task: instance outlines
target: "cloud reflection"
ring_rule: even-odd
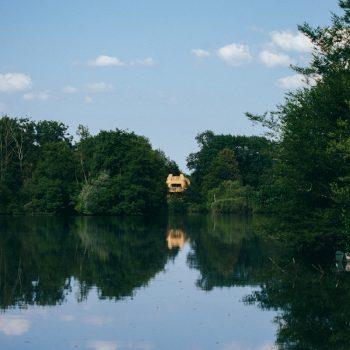
[[[123,348],[125,349],[144,350],[150,350],[154,348],[153,344],[146,342],[121,341],[113,341],[93,340],[95,341],[91,341],[87,342],[86,347],[95,350],[115,350]]]
[[[75,319],[75,317],[73,315],[69,314],[64,314],[60,316],[61,320],[66,321],[74,321]]]
[[[30,324],[28,320],[22,317],[16,316],[11,316],[5,315],[0,317],[0,332],[8,336],[19,336],[27,332],[28,332]]]
[[[107,341],[91,341],[87,343],[87,347],[96,350],[116,350],[118,345],[117,342]]]
[[[85,322],[92,325],[97,326],[103,326],[107,324],[112,322],[112,318],[102,316],[92,315],[94,316],[89,316],[85,318]]]
[[[246,344],[236,343],[232,343],[224,345],[225,346],[221,349],[224,350],[277,350],[277,346],[272,343],[268,342],[261,345],[251,346],[247,346]]]

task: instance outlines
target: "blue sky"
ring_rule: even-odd
[[[312,47],[297,31],[297,25],[306,21],[313,26],[330,24],[330,12],[339,12],[336,0],[248,0],[244,1],[228,0],[130,0],[98,1],[0,0],[1,27],[0,36],[1,47],[0,60],[0,113],[18,117],[26,116],[35,120],[46,119],[59,120],[69,125],[72,135],[79,124],[87,125],[93,134],[102,129],[126,129],[147,136],[155,148],[161,148],[185,170],[186,156],[197,149],[194,137],[200,132],[209,129],[217,133],[244,134],[261,134],[259,127],[253,126],[243,113],[271,110],[282,101],[286,92],[300,86],[303,81],[287,66],[291,63],[306,64]]]

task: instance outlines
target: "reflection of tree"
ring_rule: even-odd
[[[140,219],[92,218],[63,219],[50,217],[18,219],[11,218],[0,218],[1,233],[0,238],[0,307],[5,308],[10,306],[31,304],[52,305],[64,302],[66,293],[72,289],[72,279],[79,281],[80,291],[79,300],[84,299],[92,287],[96,286],[100,297],[119,298],[132,295],[134,289],[146,284],[157,272],[161,270],[169,257],[177,252],[168,251],[164,237],[166,230],[166,222],[144,223]]]
[[[261,290],[246,297],[245,301],[249,303],[254,302],[264,309],[278,310],[279,314],[275,320],[278,326],[277,343],[280,349],[295,349],[299,350],[318,349],[350,349],[350,280],[348,275],[335,275],[334,273],[326,272],[321,267],[304,262],[299,264],[293,263],[284,264],[277,262],[260,271],[262,286]]]
[[[271,252],[271,247],[266,246],[255,238],[252,232],[252,227],[251,218],[243,216],[209,216],[205,217],[195,217],[189,220],[186,224],[186,233],[190,234],[191,242],[193,250],[188,256],[188,263],[190,267],[198,269],[202,274],[197,283],[199,287],[206,290],[210,290],[215,287],[231,286],[251,283],[253,270],[267,260],[266,255]]]
[[[73,274],[88,287],[97,286],[101,298],[119,298],[131,295],[134,289],[146,284],[152,277],[164,267],[169,255],[164,236],[166,229],[166,222],[154,223],[146,223],[139,219],[135,219],[103,218],[84,217],[77,219],[73,230],[81,240],[82,248],[90,254],[82,253],[77,258],[76,270]]]
[[[74,247],[72,237],[66,234],[68,222],[44,217],[45,218],[29,218],[25,220],[13,218],[1,218],[1,228],[0,245],[1,249],[0,268],[0,296],[1,307],[19,304],[39,304],[50,305],[63,302],[65,291],[70,288],[68,266],[67,262],[72,259],[72,251],[68,247]]]
[[[246,285],[257,286],[257,290],[243,299],[247,303],[254,303],[265,310],[275,310],[279,315],[274,319],[278,327],[276,342],[278,349],[313,350],[344,350],[350,348],[350,276],[345,272],[338,274],[332,272],[329,263],[329,256],[323,254],[303,256],[269,241],[260,241],[252,232],[252,228],[258,229],[262,226],[266,228],[268,223],[264,220],[256,219],[252,222],[242,217],[206,217],[194,217],[183,223],[184,230],[190,237],[193,250],[188,257],[188,262],[190,266],[199,270],[201,275],[196,284],[204,290],[210,290],[215,287]]]

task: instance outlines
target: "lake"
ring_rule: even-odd
[[[350,280],[345,262],[336,264],[332,256],[299,256],[280,244],[260,237],[259,228],[264,219],[247,217],[199,215],[152,219],[96,217],[57,218],[53,217],[0,217],[0,349],[89,349],[93,350],[152,349],[210,349],[233,350],[305,349],[350,349]]]

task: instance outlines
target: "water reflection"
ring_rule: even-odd
[[[167,243],[168,249],[180,248],[180,249],[184,247],[185,245],[189,240],[185,233],[182,229],[174,228],[169,228],[167,234]]]
[[[264,310],[277,310],[277,315],[274,320],[277,327],[276,349],[350,349],[350,282],[349,275],[345,273],[334,274],[333,260],[322,254],[314,255],[301,255],[296,252],[274,242],[257,239],[256,232],[259,228],[259,218],[253,223],[250,217],[208,217],[189,218],[183,225],[184,229],[190,236],[192,249],[188,256],[188,265],[200,271],[200,276],[196,283],[199,288],[209,291],[217,287],[226,287],[256,285],[260,287],[257,291],[244,297],[244,303],[253,304]],[[349,271],[350,263],[344,258],[344,270]],[[266,230],[266,219],[262,218],[262,225]]]
[[[47,218],[43,217],[20,220],[9,218],[0,218],[1,231],[0,242],[0,305],[3,309],[16,305],[25,307],[26,304],[53,305],[62,303],[71,291],[73,279],[79,281],[79,292],[77,296],[78,301],[85,300],[92,287],[97,287],[99,297],[118,299],[132,295],[135,289],[146,285],[151,278],[161,271],[168,260],[174,257],[175,252],[169,251],[163,239],[167,223],[163,221],[148,223],[135,220],[108,218],[94,218],[86,217],[67,220],[58,218]]]
[[[285,261],[278,266],[272,266],[265,272],[264,281],[260,290],[246,297],[245,302],[250,303],[255,303],[263,309],[274,309],[280,311],[274,321],[278,325],[277,340],[280,349],[349,349],[350,341],[350,322],[349,318],[350,312],[350,280],[346,274],[334,274],[320,266],[294,263]]]
[[[254,286],[254,291],[247,292],[243,298],[245,305],[254,305],[263,310],[272,310],[276,312],[274,320],[277,327],[276,349],[350,349],[350,274],[341,271],[350,269],[346,263],[338,270],[334,268],[336,263],[345,262],[343,255],[328,260],[321,256],[301,256],[274,242],[258,239],[259,218],[224,216],[191,216],[147,221],[139,219],[101,218],[88,217],[65,219],[48,217],[19,219],[0,217],[0,307],[4,310],[14,307],[25,308],[29,305],[60,305],[72,296],[79,302],[86,300],[93,289],[99,298],[117,301],[136,295],[141,288],[146,286],[159,275],[166,276],[165,266],[176,265],[176,257],[181,256],[195,278],[189,282],[197,286],[198,296],[214,293],[219,288],[234,294],[234,287]],[[0,333],[9,336],[19,336],[30,332],[31,324],[28,318],[6,312],[0,316]],[[85,346],[92,349],[108,349],[127,348],[128,344],[109,340],[90,340]],[[94,327],[108,327],[113,321],[110,316],[102,314],[95,315],[84,316],[84,323]],[[180,285],[178,292],[184,293],[178,305],[187,301],[181,274],[188,273],[182,266],[178,271],[176,283]],[[60,319],[71,323],[82,318],[69,312],[60,314]],[[165,305],[169,304],[167,294],[163,294]],[[185,305],[190,310],[196,310],[191,304]],[[223,322],[222,316],[214,322]]]
[[[201,217],[193,217],[188,219],[184,224],[185,229],[191,238],[191,244],[192,250],[188,256],[188,263],[190,267],[200,271],[200,277],[196,283],[199,288],[209,291],[216,287],[226,287],[252,285],[256,285],[262,283],[261,279],[256,275],[256,271],[271,263],[269,257],[278,257],[280,250],[278,245],[260,241],[254,233],[253,228],[252,218],[245,216],[206,216],[205,218]]]
[[[4,315],[0,316],[0,332],[8,336],[20,336],[28,332],[30,324],[29,320],[23,317],[15,316]]]

